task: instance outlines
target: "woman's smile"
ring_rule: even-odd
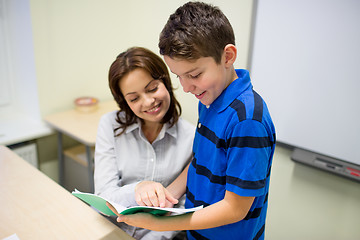
[[[156,105],[150,109],[145,111],[147,113],[151,114],[155,114],[159,112],[160,110],[161,103],[160,103]]]

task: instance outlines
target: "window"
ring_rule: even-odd
[[[0,0],[0,117],[0,144],[5,145],[9,145],[34,139],[50,133],[50,129],[43,122],[40,115],[35,69],[35,65],[33,44],[29,0]]]

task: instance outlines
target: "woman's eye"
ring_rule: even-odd
[[[130,99],[130,102],[134,102],[139,98],[135,97],[137,98]]]
[[[155,87],[148,90],[150,92],[155,92],[158,88],[159,87]]]

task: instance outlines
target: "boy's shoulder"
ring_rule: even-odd
[[[254,90],[250,80],[249,74],[247,70],[237,70],[238,78],[229,85],[215,101],[211,104],[209,108],[207,106],[200,104],[199,109],[199,116],[201,116],[201,123],[204,124],[216,134],[231,132],[237,126],[244,126],[257,128],[261,126],[265,127],[267,129],[271,129],[272,121],[265,102],[259,94]]]

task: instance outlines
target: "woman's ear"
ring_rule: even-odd
[[[227,44],[224,49],[224,51],[225,63],[226,67],[231,67],[234,63],[236,59],[237,55],[237,49],[235,45],[231,44]]]

